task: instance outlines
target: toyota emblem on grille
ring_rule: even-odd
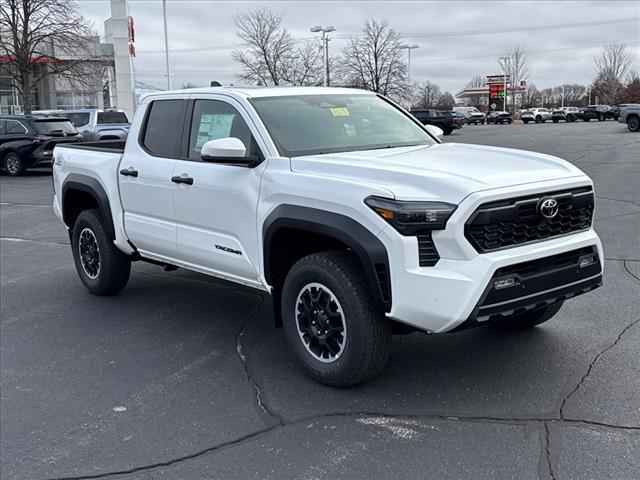
[[[550,220],[556,217],[559,210],[558,201],[552,198],[543,198],[540,202],[538,208],[540,215],[546,219]]]

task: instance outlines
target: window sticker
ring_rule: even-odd
[[[234,114],[203,114],[201,118],[195,147],[198,152],[207,141],[216,139],[229,137],[232,125]]]
[[[335,108],[330,108],[330,109],[332,116],[337,116],[335,117],[344,116],[349,116],[350,114],[348,109],[343,107],[333,107]]]

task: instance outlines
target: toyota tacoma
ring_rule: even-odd
[[[54,211],[68,228],[76,271],[87,289],[96,295],[112,295],[126,286],[133,261],[145,261],[171,268],[182,267],[264,291],[272,297],[276,325],[282,326],[289,346],[306,373],[321,382],[343,388],[364,381],[383,369],[393,334],[415,331],[443,333],[491,323],[518,329],[535,326],[552,318],[567,300],[602,285],[603,251],[592,225],[595,198],[592,180],[574,165],[549,155],[510,149],[440,142],[430,128],[393,102],[375,93],[351,89],[304,87],[268,88],[218,88],[152,93],[141,99],[126,142],[57,146],[54,152]]]

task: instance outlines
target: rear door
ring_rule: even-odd
[[[267,162],[252,168],[243,166],[204,162],[200,156],[202,145],[209,140],[232,137],[238,138],[245,144],[247,155],[257,155],[263,158],[262,151],[256,140],[259,136],[250,118],[239,103],[226,96],[207,95],[190,102],[187,124],[191,127],[186,139],[185,157],[175,162],[173,178],[190,179],[190,183],[174,183],[173,194],[177,228],[178,259],[215,275],[255,286],[259,285],[259,262],[256,214],[261,178]]]
[[[140,252],[151,258],[174,258],[176,254],[176,228],[173,201],[173,185],[171,179],[176,159],[180,150],[186,102],[182,97],[153,100],[147,104],[139,131],[133,132],[137,137],[127,142],[123,158],[118,169],[120,191],[124,212],[125,230],[129,239]]]

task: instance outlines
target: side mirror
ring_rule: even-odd
[[[427,124],[425,126],[429,133],[436,137],[439,141],[443,141],[444,139],[444,131],[440,128],[434,125]]]
[[[201,147],[201,157],[203,161],[207,162],[254,167],[260,162],[258,156],[245,156],[246,152],[246,148],[243,142],[237,138],[233,137],[227,137],[208,141]]]

